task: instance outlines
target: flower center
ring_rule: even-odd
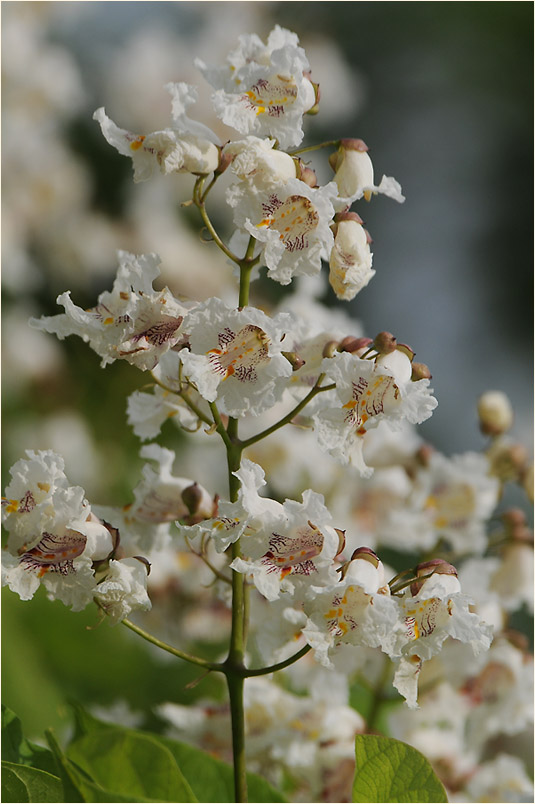
[[[219,374],[224,380],[231,376],[243,382],[253,382],[257,380],[256,366],[261,363],[269,361],[268,348],[269,340],[265,332],[257,326],[247,325],[236,333],[227,327],[218,336],[219,348],[210,349],[207,354],[209,358],[212,369]]]
[[[292,78],[275,74],[266,79],[261,78],[249,90],[244,93],[243,98],[248,108],[254,111],[256,115],[266,114],[271,117],[279,117],[285,114],[287,108],[294,104],[297,97],[297,88]]]
[[[387,413],[399,403],[399,389],[392,377],[381,375],[369,381],[362,376],[352,383],[352,398],[342,407],[348,411],[344,420],[355,428],[357,434],[362,436],[366,431],[366,421],[382,413]]]
[[[68,530],[61,536],[44,532],[40,541],[36,546],[22,555],[21,564],[26,570],[36,570],[40,578],[47,572],[58,572],[65,575],[75,572],[73,560],[83,553],[86,545],[86,537],[74,530]]]
[[[273,533],[269,541],[269,549],[262,559],[262,564],[266,567],[268,572],[280,572],[281,579],[291,573],[305,575],[309,575],[317,570],[313,561],[320,553],[323,547],[324,538],[322,533],[316,526],[309,522],[308,525],[297,529],[295,537]]]
[[[324,615],[330,632],[334,634],[335,638],[339,640],[336,644],[340,644],[340,640],[349,632],[356,630],[370,602],[370,597],[358,586],[349,585],[343,595],[337,594],[332,598],[331,607]]]
[[[291,252],[306,249],[309,244],[307,234],[318,226],[319,216],[313,204],[308,198],[297,195],[290,196],[284,201],[273,194],[261,205],[265,218],[256,226],[260,227],[265,226],[277,231],[287,250]]]

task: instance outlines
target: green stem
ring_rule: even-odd
[[[366,733],[372,733],[374,730],[381,706],[385,700],[384,689],[387,683],[389,682],[391,673],[391,662],[384,657],[382,670],[378,682],[373,691],[373,698],[367,718]]]
[[[149,642],[179,658],[210,670],[224,672],[224,668],[222,664],[212,662],[195,656],[182,651],[160,640],[133,623],[127,619],[123,619],[122,624]]]
[[[214,423],[217,431],[221,437],[227,449],[227,451],[232,448],[232,442],[229,437],[228,433],[223,424],[219,411],[215,402],[211,402],[213,403],[209,403],[210,409],[212,413]]]
[[[259,260],[259,257],[255,258],[253,257],[256,240],[253,236],[250,236],[245,256],[239,263],[240,267],[240,275],[239,296],[238,307],[241,309],[249,304],[249,293],[251,272],[253,268]]]
[[[339,147],[340,144],[340,140],[331,140],[315,145],[308,146],[303,148],[296,149],[288,152],[290,156],[295,156],[300,154],[317,150],[327,147]]]
[[[247,802],[248,798],[245,756],[245,730],[244,725],[245,721],[243,697],[244,683],[244,677],[234,672],[228,672],[226,676],[229,693],[232,728],[235,802]]]
[[[287,659],[270,666],[264,668],[252,669],[245,669],[244,673],[246,677],[259,676],[275,672],[289,666],[297,661],[309,652],[312,646],[308,645],[305,645],[301,650]]]
[[[254,444],[268,436],[290,422],[317,394],[325,391],[332,390],[336,387],[335,382],[326,386],[319,386],[325,375],[321,374],[318,378],[315,385],[307,395],[285,416],[278,422],[255,435],[241,442],[244,449]]]

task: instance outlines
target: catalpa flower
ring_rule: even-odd
[[[316,659],[325,666],[332,667],[331,654],[344,643],[359,646],[378,647],[390,654],[394,648],[396,636],[402,629],[395,601],[391,598],[389,588],[386,582],[383,564],[369,548],[359,548],[345,567],[342,579],[325,590],[320,591],[303,606],[308,619],[303,632],[307,642],[314,650]]]
[[[492,627],[481,621],[480,617],[470,611],[471,600],[462,594],[455,568],[440,558],[418,565],[417,576],[432,575],[425,580],[417,580],[396,601],[405,624],[404,631],[398,639],[394,655],[401,655],[394,678],[393,684],[405,698],[410,709],[417,707],[417,683],[422,664],[439,652],[445,640],[450,637],[470,645],[475,655],[489,648],[492,640]]]
[[[99,122],[104,138],[122,154],[132,158],[135,183],[149,179],[158,167],[163,174],[186,172],[197,174],[208,174],[218,167],[220,156],[217,137],[204,125],[188,118],[186,110],[196,100],[197,94],[195,88],[184,83],[170,83],[165,86],[172,95],[172,114],[174,127],[145,135],[135,134],[119,127],[107,116],[103,107],[96,110],[92,117]]]
[[[12,481],[6,490],[6,497],[2,499],[2,516],[4,525],[9,534],[8,546],[2,551],[2,585],[7,585],[24,600],[31,599],[42,582],[46,588],[51,599],[58,599],[77,610],[84,608],[91,600],[96,584],[92,562],[105,559],[114,548],[113,539],[109,529],[93,515],[83,489],[77,486],[70,486],[64,472],[64,460],[52,451],[28,452],[27,459],[20,459],[11,469]]]
[[[338,149],[328,160],[335,173],[334,180],[338,188],[340,199],[337,205],[337,209],[343,209],[362,197],[369,201],[373,194],[383,194],[402,204],[405,200],[399,184],[393,177],[383,176],[379,186],[374,185],[374,168],[368,153],[368,147],[361,139],[342,139]]]
[[[332,517],[323,503],[323,496],[310,490],[305,490],[301,503],[287,498],[283,504],[258,496],[258,488],[265,483],[263,471],[249,461],[244,461],[241,469],[234,474],[242,481],[242,493],[239,500],[247,523],[241,541],[243,558],[236,558],[230,566],[233,570],[251,575],[256,588],[269,600],[276,600],[283,592],[305,596],[313,590],[333,584],[337,578],[334,561],[343,544],[343,537],[331,524]]]
[[[129,553],[141,552],[145,554],[151,551],[163,549],[170,543],[170,527],[173,522],[180,520],[192,524],[196,521],[206,519],[212,516],[214,505],[213,499],[203,487],[191,479],[175,476],[172,471],[175,458],[175,453],[156,444],[150,444],[141,448],[140,456],[151,461],[143,466],[142,473],[143,478],[134,490],[134,501],[121,508],[94,507],[94,512],[118,529],[121,535],[121,546],[127,549]]]
[[[58,296],[57,303],[63,305],[66,313],[53,316],[30,320],[30,326],[55,334],[61,339],[73,334],[77,335],[90,345],[102,358],[102,366],[121,358],[143,370],[152,370],[162,355],[180,340],[183,317],[188,308],[174,297],[167,288],[157,292],[153,290],[152,283],[159,274],[159,258],[154,254],[136,256],[127,252],[118,251],[119,269],[111,292],[106,291],[101,294],[95,307],[85,311],[71,301],[69,291]]]
[[[72,521],[84,521],[89,515],[91,510],[85,498],[84,490],[78,486],[70,486],[64,471],[64,461],[62,457],[50,450],[36,452],[26,451],[27,458],[18,460],[10,470],[11,480],[5,491],[6,496],[2,498],[2,523],[9,534],[8,549],[12,554],[18,554],[32,548],[40,540],[42,531],[51,531],[69,526]]]
[[[249,136],[242,140],[232,141],[223,147],[223,156],[232,157],[231,170],[240,180],[250,182],[254,187],[278,185],[296,177],[296,161],[288,154],[274,147],[276,143],[274,139],[263,139],[253,136]]]
[[[276,138],[284,149],[299,145],[303,138],[302,116],[316,104],[316,94],[313,83],[303,74],[309,70],[309,65],[303,49],[298,47],[298,36],[276,25],[270,34],[266,46],[256,34],[239,36],[239,46],[227,56],[227,63],[222,67],[207,66],[202,60],[196,59],[195,64],[215,90],[212,97],[216,113],[225,124],[231,126],[243,134],[253,134],[261,137],[270,136]]]
[[[227,201],[234,210],[234,222],[239,229],[244,229],[263,245],[263,259],[268,269],[268,276],[282,284],[289,284],[293,276],[318,274],[321,269],[321,259],[328,260],[334,241],[330,225],[334,215],[333,202],[338,192],[333,182],[323,187],[312,188],[300,179],[290,179],[276,186],[253,188],[242,183],[230,187],[227,193]]]
[[[361,218],[355,213],[344,213],[342,218],[337,217],[334,245],[329,258],[329,282],[338,298],[348,301],[353,299],[369,282],[376,272],[372,268],[372,254],[370,249],[368,233],[363,227]]]
[[[321,396],[320,403],[324,405],[313,417],[320,447],[344,464],[352,460],[363,476],[370,476],[373,470],[365,464],[363,456],[363,440],[369,430],[383,420],[393,429],[399,429],[401,422],[420,423],[428,419],[438,402],[431,394],[428,379],[422,379],[414,382],[410,380],[410,360],[401,352],[395,352],[396,361],[388,354],[381,363],[359,358],[354,354],[345,352],[323,360],[322,369],[336,384],[336,391]],[[391,368],[385,365],[390,357]],[[336,405],[331,403],[337,398]]]
[[[290,364],[282,354],[282,340],[293,324],[287,314],[279,314],[272,319],[256,308],[246,307],[239,310],[228,308],[220,299],[212,298],[197,307],[186,319],[185,326],[189,334],[189,350],[183,349],[180,354],[184,369],[184,373],[195,386],[203,398],[210,402],[217,401],[221,411],[231,416],[239,416],[249,413],[256,415],[273,406],[281,397],[292,369]]]

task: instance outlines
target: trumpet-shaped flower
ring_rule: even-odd
[[[333,202],[336,197],[336,187],[333,182],[321,188],[312,188],[299,179],[290,179],[273,187],[254,187],[240,183],[233,186],[227,191],[227,201],[234,210],[234,223],[263,244],[263,258],[268,270],[268,276],[282,284],[289,284],[294,276],[318,274],[321,268],[321,259],[328,260],[334,243],[330,224],[334,216]]]
[[[159,274],[159,258],[154,254],[136,256],[126,252],[118,251],[119,267],[112,291],[106,291],[101,294],[95,307],[87,310],[78,307],[70,300],[70,292],[62,293],[56,301],[66,309],[64,314],[30,320],[30,324],[36,328],[55,334],[61,339],[73,334],[77,335],[87,342],[102,359],[102,366],[121,358],[126,360],[142,370],[151,370],[156,366],[160,357],[180,340],[182,334],[181,325],[188,308],[174,297],[166,287],[160,292],[153,291],[152,282]]]
[[[329,282],[338,298],[348,301],[354,298],[369,282],[376,272],[372,268],[372,256],[366,231],[353,212],[354,217],[338,221],[334,243],[329,260],[330,271],[329,276]]]
[[[344,464],[352,460],[363,476],[371,476],[372,470],[365,464],[362,452],[363,442],[367,432],[383,420],[393,429],[399,429],[403,420],[415,424],[427,420],[438,403],[429,388],[429,380],[407,381],[404,367],[396,367],[396,372],[384,365],[379,365],[346,352],[324,360],[321,368],[336,385],[336,392],[321,395],[319,404],[325,405],[313,417],[320,447],[327,451]],[[329,404],[337,397],[336,405]]]
[[[395,645],[396,636],[402,628],[395,601],[391,597],[385,578],[382,562],[372,562],[365,558],[356,556],[348,565],[343,578],[329,588],[319,592],[310,600],[305,602],[304,609],[308,619],[302,634],[314,650],[316,659],[325,666],[332,666],[331,653],[345,643],[357,646],[380,647],[387,653],[391,653]]]
[[[260,497],[257,492],[259,480],[263,484],[263,472],[253,463],[246,461],[237,475],[245,486],[240,502],[247,517],[247,525],[241,542],[243,558],[235,558],[231,565],[234,570],[251,575],[258,590],[269,600],[276,600],[282,592],[304,596],[311,592],[312,585],[315,589],[333,584],[337,578],[334,560],[341,547],[340,534],[331,526],[331,516],[324,504],[322,496],[310,490],[304,491],[302,503],[286,499],[283,505]]]
[[[270,136],[278,140],[282,148],[297,146],[303,138],[302,116],[316,104],[316,93],[311,81],[304,75],[309,66],[304,50],[298,46],[298,36],[278,26],[274,26],[265,45],[257,35],[240,35],[238,47],[227,56],[227,63],[221,67],[207,66],[201,59],[196,59],[195,64],[215,90],[212,98],[216,113],[225,124],[231,126],[243,134],[253,134],[261,137]]]
[[[279,314],[272,319],[256,308],[246,307],[239,310],[229,308],[219,299],[213,298],[196,308],[187,318],[184,325],[189,334],[190,350],[183,349],[180,354],[184,369],[184,373],[195,386],[203,398],[210,402],[217,401],[221,411],[231,416],[239,416],[249,413],[257,415],[271,406],[281,397],[292,369],[290,363],[282,354],[282,340],[287,332],[291,331],[292,322],[287,314]]]
[[[404,625],[404,630],[399,639],[394,653],[402,654],[392,683],[405,698],[409,707],[414,709],[417,705],[417,685],[422,663],[430,659],[439,652],[445,640],[450,637],[471,645],[474,655],[488,649],[492,640],[492,628],[468,609],[472,600],[461,593],[460,584],[455,574],[442,574],[435,571],[422,583],[408,589],[401,597],[396,599]]]
[[[121,154],[132,158],[135,183],[149,179],[158,167],[163,174],[182,172],[205,174],[212,172],[218,167],[220,155],[216,136],[204,125],[188,118],[186,112],[188,106],[195,102],[197,96],[195,88],[184,83],[171,83],[165,86],[172,95],[172,106],[174,127],[144,135],[135,134],[119,127],[107,116],[103,107],[96,110],[93,116],[99,123],[104,137]]]

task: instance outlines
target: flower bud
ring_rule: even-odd
[[[311,71],[307,71],[303,73],[304,77],[308,79],[314,91],[314,96],[315,98],[314,103],[306,112],[306,114],[314,115],[319,112],[319,104],[321,95],[320,91],[320,87],[319,83],[311,81]]]
[[[234,154],[228,152],[223,149],[220,149],[220,154],[219,163],[217,167],[214,172],[214,176],[218,176],[224,173],[234,159]]]
[[[507,396],[503,392],[497,391],[487,391],[479,397],[477,406],[480,428],[485,435],[498,436],[508,431],[512,425],[514,416],[511,404]]]
[[[366,189],[374,186],[374,176],[373,165],[367,152],[368,148],[361,139],[341,139],[339,148],[329,159],[329,163],[335,172],[334,180],[338,187],[340,196],[344,198],[355,198],[362,193],[368,202],[371,198],[372,191]]]
[[[338,349],[338,342],[333,340],[327,342],[323,348],[322,355],[325,358],[332,358]]]
[[[347,336],[338,344],[338,351],[343,352],[358,353],[367,350],[374,341],[370,338],[364,337],[356,338],[352,336]]]
[[[392,334],[386,331],[382,331],[376,336],[373,342],[374,347],[380,355],[388,354],[396,350],[397,346],[397,340]]]
[[[339,543],[337,553],[336,555],[338,555],[344,550],[346,541],[345,539],[345,535],[346,531],[336,528],[334,528],[339,538]]]
[[[296,158],[296,175],[298,179],[302,181],[309,186],[313,188],[318,187],[317,177],[315,171],[311,168],[306,165],[302,160]]]
[[[428,367],[426,364],[417,362],[412,362],[412,372],[411,381],[417,381],[423,379],[431,379],[432,376]]]
[[[150,575],[151,569],[151,564],[148,560],[148,559],[142,556],[137,556],[137,555],[132,557],[144,565],[147,573],[147,576]]]
[[[306,361],[302,358],[295,352],[288,352],[282,351],[281,354],[290,362],[293,371],[297,371],[304,366]]]
[[[412,362],[415,355],[415,351],[408,345],[403,343],[397,343],[396,349],[406,355],[409,359]]]
[[[491,466],[490,473],[498,478],[503,483],[512,481],[517,482],[521,480],[528,467],[528,453],[526,448],[520,443],[502,443],[501,439],[497,439],[486,452]]]
[[[369,282],[376,272],[372,268],[372,254],[369,247],[368,236],[362,225],[361,220],[355,213],[343,213],[334,225],[335,237],[329,260],[329,281],[338,298],[348,301],[354,298]]]
[[[181,493],[181,497],[189,512],[192,516],[197,513],[201,504],[204,499],[204,494],[196,481],[184,489]]]
[[[358,559],[366,560],[367,561],[377,568],[380,564],[380,560],[374,551],[367,547],[358,547],[353,553],[350,560],[352,561]]]
[[[411,595],[414,597],[419,593],[428,576],[432,574],[441,574],[457,576],[457,571],[455,567],[444,560],[439,558],[420,563],[415,569],[415,573],[418,578],[424,576],[422,580],[414,581],[410,586]]]

